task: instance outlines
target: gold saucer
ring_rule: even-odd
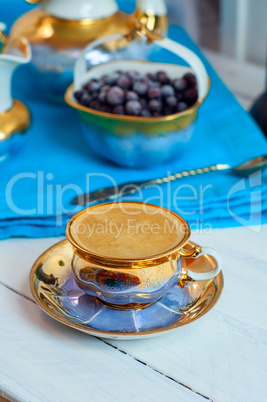
[[[88,334],[103,338],[116,339],[133,339],[156,336],[190,323],[199,318],[211,310],[219,299],[223,289],[223,277],[222,272],[212,280],[187,282],[182,289],[178,284],[164,295],[162,299],[144,309],[119,310],[111,308],[95,298],[84,293],[76,284],[72,276],[71,262],[73,255],[73,248],[68,241],[64,240],[50,248],[41,255],[34,264],[30,274],[30,284],[32,293],[38,305],[49,315],[58,321]],[[196,259],[194,263],[198,272],[209,271],[213,269],[213,260],[206,254]],[[194,244],[190,241],[187,246],[192,248]],[[183,259],[183,266],[186,270],[186,261]]]

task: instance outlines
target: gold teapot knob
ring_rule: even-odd
[[[40,2],[42,0],[24,0],[27,2],[31,4],[36,4]]]
[[[168,27],[168,21],[167,10],[166,5],[164,0],[137,0],[137,8],[134,14],[137,19],[146,27],[148,31],[153,32],[157,35],[164,36],[166,35]]]

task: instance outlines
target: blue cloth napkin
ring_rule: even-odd
[[[14,96],[27,104],[32,113],[32,125],[28,134],[28,142],[21,151],[0,166],[1,172],[0,203],[0,239],[14,236],[39,237],[62,235],[66,224],[71,215],[79,211],[81,207],[71,205],[71,201],[76,195],[111,185],[111,179],[119,185],[123,182],[150,179],[189,169],[207,166],[218,163],[227,163],[234,166],[254,157],[267,153],[267,143],[263,135],[247,113],[242,108],[217,75],[198,48],[191,40],[183,29],[173,26],[169,29],[169,37],[190,48],[200,56],[206,67],[212,83],[210,94],[201,109],[195,130],[192,145],[180,158],[170,163],[144,170],[138,169],[126,169],[113,165],[97,156],[90,150],[81,132],[77,112],[66,106],[47,102],[32,84],[27,67],[19,68],[15,75],[14,84]],[[123,199],[150,202],[169,208],[183,216],[190,224],[192,229],[209,230],[213,227],[227,227],[258,224],[267,222],[267,173],[255,174],[246,179],[227,173],[216,173],[186,178],[168,185],[145,189],[140,193]],[[11,1],[7,4],[0,0],[0,10],[1,20],[9,24],[30,7],[18,1]],[[172,62],[172,56],[165,54],[165,62]]]

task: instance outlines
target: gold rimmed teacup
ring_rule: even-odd
[[[180,282],[182,287],[185,280],[207,280],[215,277],[221,270],[217,262],[215,269],[207,273],[182,272],[181,257],[195,258],[203,251],[198,245],[190,249],[183,249],[190,237],[190,229],[187,223],[183,218],[171,211],[155,205],[136,202],[123,202],[111,204],[102,204],[84,210],[73,217],[69,222],[66,229],[66,236],[75,249],[72,264],[74,278],[79,287],[89,294],[114,307],[123,308],[141,308],[159,300],[168,289]]]

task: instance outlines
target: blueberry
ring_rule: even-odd
[[[166,98],[165,101],[166,105],[171,108],[175,108],[177,105],[177,98],[174,96],[170,96]]]
[[[104,85],[101,89],[101,91],[108,91],[110,88],[110,86],[108,85]]]
[[[98,97],[98,98],[102,103],[106,102],[107,95],[107,91],[106,91],[102,89],[99,94]]]
[[[138,94],[137,93],[132,91],[128,91],[126,94],[126,101],[134,100],[138,100],[139,98]]]
[[[131,78],[125,75],[123,75],[119,77],[116,83],[116,85],[123,89],[130,89],[132,86],[132,82]]]
[[[84,93],[84,92],[83,90],[80,90],[76,91],[73,95],[75,99],[76,99],[79,103],[81,99]]]
[[[160,72],[157,72],[156,76],[158,81],[159,82],[163,85],[169,83],[169,78],[166,72],[162,71],[158,71]]]
[[[175,92],[174,88],[170,85],[164,85],[162,88],[162,93],[163,97],[175,96]]]
[[[132,81],[136,81],[141,79],[140,73],[138,71],[134,70],[129,70],[127,73],[127,74],[130,78]]]
[[[198,92],[196,88],[193,87],[189,89],[184,93],[184,101],[188,103],[190,105],[192,105],[197,101],[198,97]]]
[[[168,75],[165,71],[159,71],[156,73],[147,73],[144,77],[137,70],[122,71],[118,70],[109,75],[104,75],[99,79],[92,79],[85,84],[81,90],[75,92],[73,96],[82,105],[99,111],[121,115],[141,116],[145,118],[153,116],[154,117],[167,116],[177,112],[182,112],[195,103],[198,98],[197,84],[197,80],[194,74],[190,73],[185,74],[182,78],[171,81]]]
[[[93,93],[86,92],[91,96],[92,100],[97,99],[98,99],[99,93],[100,92],[91,92]]]
[[[101,82],[105,85],[106,84],[108,84],[109,78],[109,76],[107,75],[103,75],[101,78]]]
[[[84,88],[90,92],[90,93],[97,92],[101,89],[102,85],[99,81],[93,79],[91,80],[86,84]]]
[[[184,79],[187,81],[188,85],[188,87],[193,87],[197,85],[197,81],[196,76],[192,73],[188,73],[184,75],[183,78]]]
[[[93,99],[90,103],[90,108],[94,109],[95,110],[100,111],[101,109],[101,104],[96,98],[94,101]]]
[[[101,89],[102,85],[100,82],[92,82],[90,86],[90,92],[97,92]]]
[[[112,110],[112,113],[120,115],[125,115],[125,110],[123,105],[119,105],[115,106]]]
[[[147,78],[152,81],[157,81],[157,77],[156,74],[152,73],[148,73],[144,76]]]
[[[140,102],[136,100],[131,100],[126,103],[126,107],[125,107],[127,115],[139,116],[142,109],[142,106]]]
[[[161,89],[157,87],[155,88],[150,88],[148,91],[148,96],[151,100],[152,99],[160,98],[161,94]]]
[[[107,93],[107,102],[111,105],[113,106],[123,104],[125,97],[124,91],[120,88],[117,86],[113,86],[115,87],[110,88]]]
[[[147,83],[149,88],[158,88],[160,87],[160,83],[156,81],[154,81],[148,80]]]
[[[165,117],[166,116],[173,114],[173,110],[174,112],[173,108],[172,108],[165,106],[163,109],[162,113]]]
[[[131,78],[133,82],[133,83],[138,82],[144,82],[147,80],[143,80],[145,79],[139,74],[138,76],[131,77]]]
[[[149,104],[149,108],[151,112],[161,112],[162,108],[162,102],[158,100],[154,99],[150,100]]]
[[[89,91],[89,87],[92,81],[96,82],[96,80],[94,79],[92,80],[91,78],[91,80],[84,84],[83,87],[84,90]]]
[[[107,93],[110,88],[110,86],[108,85],[106,85],[102,87],[98,95],[98,98],[101,102],[105,103],[106,102],[107,94]]]
[[[107,113],[111,113],[112,111],[111,106],[106,104],[102,104],[100,108],[100,111]]]
[[[120,74],[116,72],[112,74],[113,75],[108,76],[107,82],[106,83],[111,86],[116,84],[117,80],[119,79],[120,75]]]
[[[173,82],[173,87],[174,87],[176,91],[181,92],[185,91],[187,88],[188,87],[187,82],[185,79],[175,79]]]
[[[183,94],[179,92],[177,92],[176,95],[175,95],[178,102],[181,101],[182,101],[183,97]]]
[[[151,114],[149,110],[145,109],[143,109],[142,111],[141,109],[141,114],[139,114],[143,117],[148,118],[146,117],[151,117]]]
[[[133,87],[133,91],[135,91],[139,96],[143,96],[147,93],[148,89],[148,87],[147,83],[143,82],[138,82],[134,83]]]
[[[176,109],[176,112],[181,112],[187,109],[188,107],[188,105],[184,102],[179,102]]]
[[[138,101],[141,103],[142,107],[142,109],[147,109],[148,103],[146,99],[142,98]]]
[[[86,92],[84,92],[79,102],[84,106],[89,107],[92,100],[92,97]]]

